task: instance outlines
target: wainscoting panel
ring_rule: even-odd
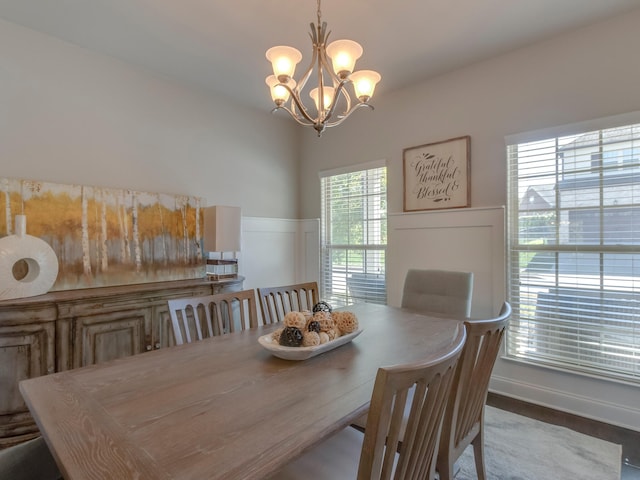
[[[410,268],[434,268],[474,272],[474,283],[472,317],[482,317],[495,314],[506,297],[506,269],[505,216],[503,207],[447,210],[389,215],[389,233],[387,265],[388,304],[400,306],[405,273]],[[541,367],[498,357],[493,371],[490,390],[498,394],[640,432],[640,410],[638,406],[638,387]]]
[[[239,274],[245,277],[244,288],[254,288],[292,284],[302,282],[319,280],[319,220],[315,219],[300,220],[288,219],[253,217],[242,217],[242,250],[239,257]]]
[[[469,271],[474,273],[474,285],[471,317],[480,317],[496,314],[505,298],[505,246],[504,207],[443,210],[389,215],[388,226],[389,231],[387,263],[388,304],[396,306],[400,306],[405,275],[409,268],[439,269],[461,271]]]

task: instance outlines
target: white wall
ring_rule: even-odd
[[[304,131],[302,143],[302,216],[307,219],[320,217],[320,197],[318,171],[385,158],[389,166],[389,212],[402,212],[402,149],[465,135],[471,135],[472,207],[505,205],[506,201],[506,165],[504,137],[509,134],[640,110],[640,64],[637,51],[640,40],[640,9],[633,13],[602,23],[444,75],[415,87],[373,98],[374,111],[363,109],[355,113],[340,126],[327,130],[319,140],[312,129]]]
[[[245,277],[244,288],[253,288],[281,286],[313,281],[319,281],[319,250],[320,246],[319,219],[300,220],[257,217],[242,217],[242,250],[239,257],[239,274]]]
[[[471,135],[471,207],[493,207],[507,204],[505,135],[640,110],[640,64],[637,51],[640,44],[640,11],[591,26],[439,77],[413,88],[374,98],[375,111],[358,111],[341,126],[329,130],[318,140],[312,131],[303,133],[302,198],[302,214],[306,219],[321,216],[318,171],[385,158],[388,166],[389,214],[402,212],[402,149],[464,135]],[[500,360],[494,371],[492,390],[534,402],[640,430],[639,388]],[[407,262],[402,252],[399,258],[387,258],[388,264]]]
[[[505,269],[505,211],[503,207],[489,208],[485,207],[427,211],[390,215],[388,221],[389,240],[387,248],[387,257],[394,260],[387,262],[387,304],[398,307],[401,305],[405,276],[409,268],[428,269],[441,269],[470,272],[474,274],[472,297],[471,318],[488,318],[497,314],[505,299],[504,273]]]
[[[235,105],[220,97],[215,98],[194,92],[112,58],[94,53],[46,35],[0,20],[0,176],[66,183],[128,188],[143,191],[203,196],[209,205],[220,203],[241,206],[244,215],[295,218],[299,217],[297,187],[282,189],[282,185],[297,185],[299,176],[298,159],[298,130],[293,123],[278,119],[266,112]]]

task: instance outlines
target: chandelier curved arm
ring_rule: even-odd
[[[295,113],[290,109],[283,105],[279,106],[275,106],[271,111],[272,114],[279,110],[283,110],[287,112],[297,123],[303,126],[315,126],[315,121],[314,123],[311,119],[307,122],[303,121],[300,116]]]
[[[351,83],[348,77],[346,78],[339,78],[333,70],[332,66],[327,57],[325,48],[320,48],[318,56],[318,69],[320,73],[325,72],[330,76],[334,89],[333,101],[330,110],[322,117],[324,118],[323,122],[329,119],[333,114],[337,105],[341,94],[345,100],[346,104],[344,112],[345,114],[351,110],[352,97],[346,89],[346,84]],[[329,32],[323,41],[325,45],[330,32]],[[322,26],[326,28],[326,23]],[[342,118],[342,114],[337,116],[340,116],[338,117]]]
[[[307,109],[301,100],[299,94],[298,88],[292,89],[287,85],[283,83],[283,85],[289,92],[291,96],[292,104],[292,108],[290,109],[283,107],[288,112],[297,120],[302,124],[307,125],[315,125],[316,123],[313,117],[309,113]],[[300,122],[299,120],[300,114],[310,123],[308,124]],[[300,112],[296,114],[296,108]]]
[[[368,103],[360,103],[356,104],[351,108],[346,110],[344,114],[337,116],[337,120],[332,122],[328,121],[330,117],[329,113],[321,122],[320,120],[316,121],[308,114],[306,109],[297,96],[288,86],[283,85],[290,91],[292,98],[302,114],[302,117],[284,105],[278,105],[271,110],[272,114],[279,110],[285,110],[300,126],[312,126],[318,133],[318,137],[327,128],[340,125],[344,121],[353,114],[353,112],[361,107],[366,107],[374,111],[374,106]],[[342,94],[349,98],[348,93],[343,90]],[[347,82],[342,83],[342,88],[343,88]]]
[[[319,46],[325,41],[325,34],[327,25],[326,22],[320,23],[319,18],[317,30],[315,23],[310,23],[310,36],[313,46],[312,57],[307,68],[293,89],[284,84],[283,85],[290,93],[292,100],[291,109],[286,109],[298,123],[306,126],[311,125],[316,125],[316,120],[312,118],[300,97],[302,91],[315,68],[316,67],[320,68],[323,62],[322,54],[317,53],[322,50]],[[309,122],[308,124],[299,120],[299,115],[296,110]]]
[[[359,103],[355,105],[351,109],[343,115],[339,116],[337,121],[331,122],[324,122],[327,128],[339,125],[349,117],[350,117],[352,113],[361,107],[366,107],[374,111],[373,105],[366,103]]]
[[[335,88],[333,101],[331,106],[329,110],[323,116],[323,122],[327,122],[332,116],[337,106],[340,95],[344,96],[346,103],[346,108],[343,114],[337,116],[341,119],[343,115],[348,113],[351,109],[351,97],[348,92],[345,88],[345,85],[350,82],[346,79],[339,82]]]
[[[283,103],[278,105],[272,109],[271,114],[279,110],[284,110],[289,113],[294,120],[301,125],[306,126],[314,126],[314,128],[318,129],[319,123],[309,114],[307,109],[302,102],[296,89],[291,89],[289,85],[285,84],[279,84],[289,92],[292,103],[292,108],[287,108]],[[303,121],[300,115],[308,121],[306,122]],[[297,107],[297,109],[300,113],[296,112],[294,107]]]
[[[294,89],[298,92],[302,91],[311,74],[313,70],[316,65],[318,58],[318,35],[323,35],[323,30],[319,30],[317,34],[313,23],[310,24],[311,30],[310,36],[312,41],[313,47],[312,57],[307,68]],[[326,30],[326,23],[324,23],[322,27]]]

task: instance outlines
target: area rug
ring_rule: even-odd
[[[567,428],[545,423],[506,411],[487,406],[485,413],[485,465],[488,480],[546,480],[551,479],[574,480],[621,480],[621,446],[573,431]],[[456,480],[477,480],[472,448],[470,445],[459,459]]]

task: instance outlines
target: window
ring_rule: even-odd
[[[640,384],[640,123],[596,129],[575,128],[571,135],[550,135],[525,141],[508,141],[507,152],[509,164],[509,286],[514,313],[507,335],[507,356],[525,361]]]
[[[379,162],[362,166],[362,170],[342,172],[331,172],[321,175],[321,199],[322,203],[321,224],[321,288],[323,298],[335,307],[364,302],[386,304],[385,260],[387,237],[387,187],[386,166]]]

